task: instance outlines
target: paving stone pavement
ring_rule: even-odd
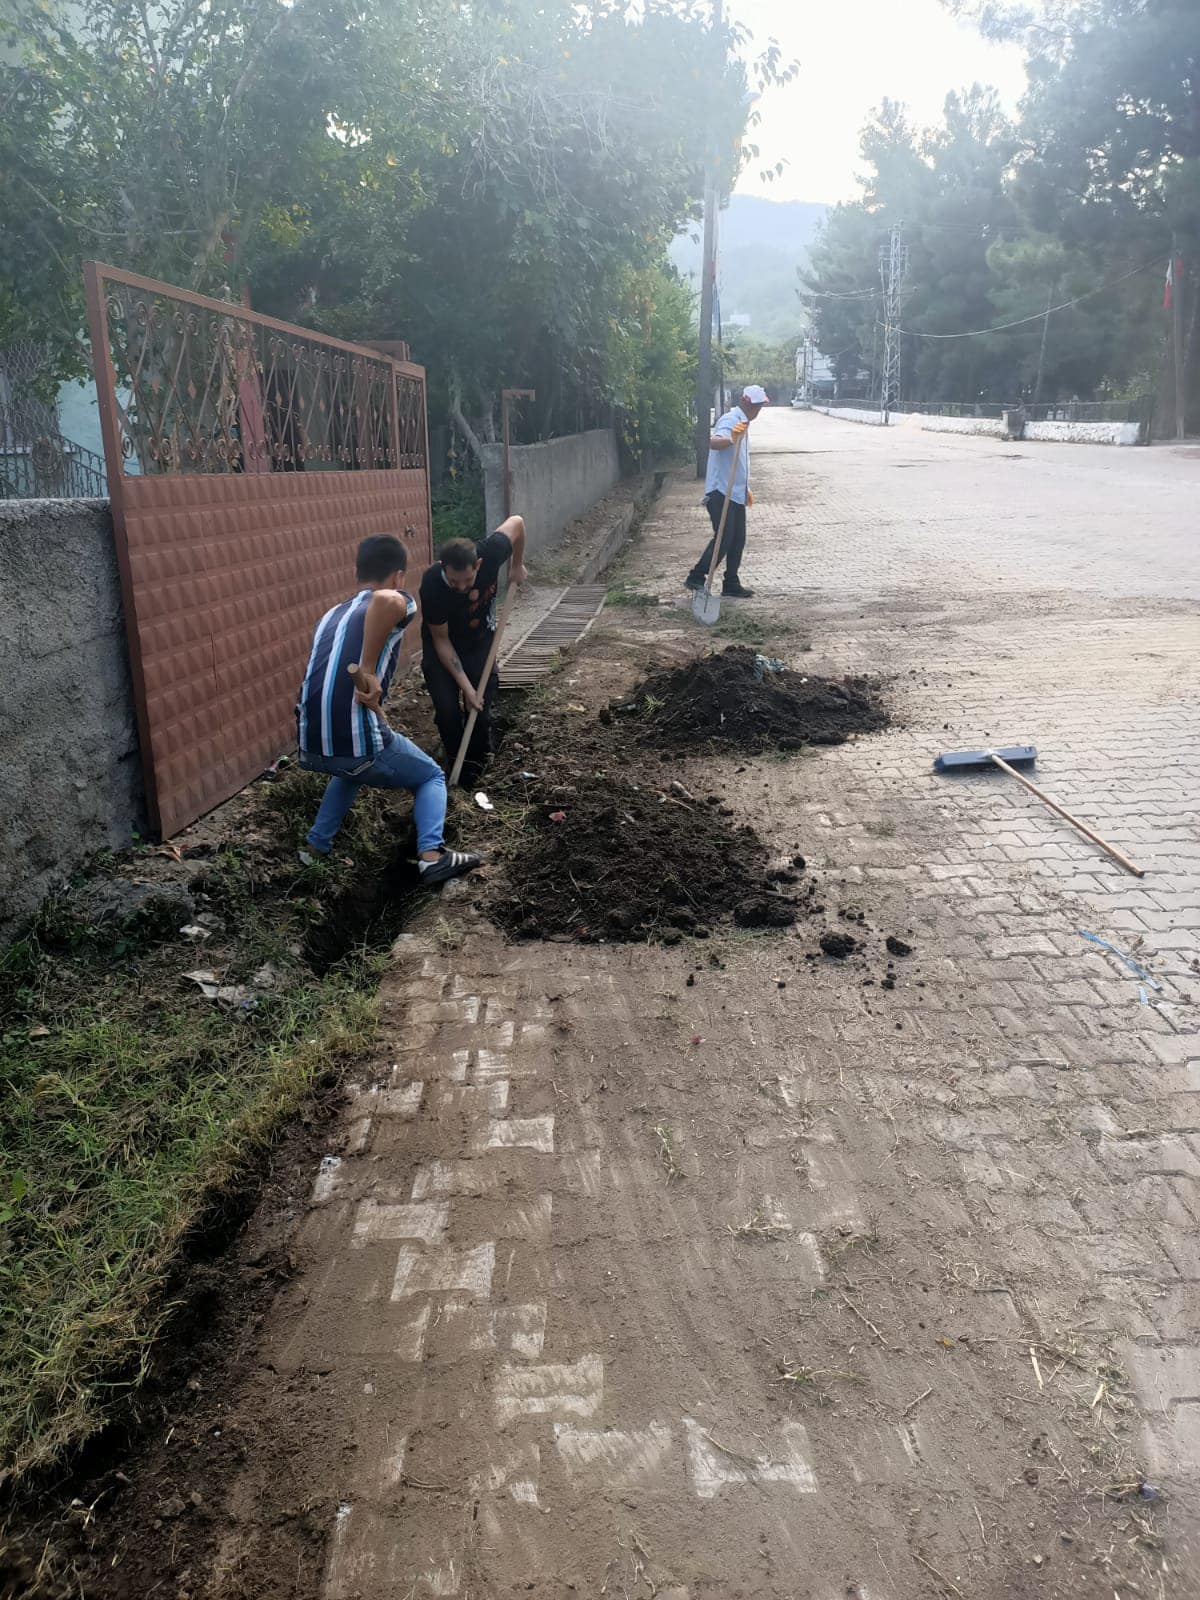
[[[791,627],[780,646],[811,671],[886,673],[894,725],[882,734],[791,762],[683,764],[684,779],[722,792],[780,850],[802,849],[831,907],[865,913],[870,967],[808,962],[814,930],[667,949],[507,944],[453,895],[402,938],[385,992],[384,1058],[351,1097],[342,1142],[323,1162],[296,1249],[304,1268],[269,1329],[269,1370],[286,1381],[321,1379],[320,1418],[276,1470],[321,1482],[336,1504],[319,1589],[324,1600],[503,1595],[848,1597],[1200,1596],[1200,758],[1198,463],[1180,455],[889,433],[789,411],[754,425],[756,504],[744,576],[760,597],[736,614]],[[1041,782],[1147,868],[1133,879],[1002,776],[934,777],[934,753],[993,741],[1037,743]],[[677,482],[660,503],[626,569],[670,601],[704,530],[694,484]],[[692,624],[663,615],[613,617],[590,649],[612,661],[679,646]],[[885,991],[884,932],[912,943]],[[244,1475],[243,1504],[268,1493],[262,1465]]]

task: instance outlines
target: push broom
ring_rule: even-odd
[[[1114,846],[1106,841],[1017,770],[1018,766],[1030,766],[1036,761],[1037,749],[1029,744],[1024,746],[955,752],[939,755],[934,762],[935,771],[945,774],[992,766],[997,767],[1016,780],[1087,839],[1098,846],[1126,870],[1138,877],[1143,877],[1145,872]]]

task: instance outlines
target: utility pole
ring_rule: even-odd
[[[716,150],[710,134],[709,152],[705,178],[704,218],[700,321],[699,357],[696,396],[696,421],[695,442],[697,478],[705,478],[711,431],[710,411],[714,390],[712,356],[713,304],[717,261],[717,214],[719,203]],[[713,32],[720,45],[720,65],[724,65],[725,51],[723,32],[723,0],[714,0]]]
[[[901,400],[901,292],[908,268],[908,247],[903,241],[902,223],[895,223],[890,230],[888,241],[880,247],[880,271],[884,300],[884,350],[880,400],[880,409],[886,414]]]
[[[1183,310],[1182,297],[1184,276],[1179,255],[1177,233],[1172,232],[1171,289],[1173,356],[1174,373],[1176,438],[1182,441],[1185,437],[1186,394],[1185,389]]]
[[[1044,367],[1047,345],[1049,318],[1051,310],[1054,288],[1052,283],[1047,289],[1047,303],[1043,321],[1043,325],[1033,399],[1034,406],[1040,402],[1042,390]]]

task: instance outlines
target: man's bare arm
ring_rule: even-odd
[[[447,624],[429,624],[429,631],[433,640],[435,651],[443,665],[456,681],[464,696],[468,709],[479,711],[483,710],[483,695],[472,684],[449,637]]]
[[[526,532],[523,518],[517,514],[506,519],[497,530],[508,537],[512,546],[512,552],[510,564],[510,581],[519,586],[525,582],[528,576],[524,563],[526,540]]]

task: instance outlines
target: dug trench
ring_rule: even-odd
[[[96,1387],[115,1381],[123,1400],[86,1419],[97,1430],[83,1449],[64,1446],[10,1491],[1,1567],[4,1596],[84,1594],[103,1600],[146,1595],[165,1579],[177,1595],[224,1593],[212,1576],[232,1535],[225,1506],[229,1475],[245,1456],[245,1397],[274,1300],[297,1271],[291,1243],[320,1152],[328,1147],[346,1072],[372,1063],[369,1032],[360,1031],[329,1058],[200,1203],[158,1281],[146,1291],[170,1310],[139,1349],[142,1382],[119,1363],[88,1372]],[[488,778],[494,813],[458,801],[452,811],[458,840],[484,842],[495,865],[463,891],[480,913],[514,939],[592,944],[643,941],[694,948],[702,963],[721,967],[720,942],[731,930],[798,929],[807,963],[852,957],[889,987],[894,966],[884,929],[838,885],[826,885],[805,863],[803,838],[765,842],[718,795],[699,796],[673,776],[674,717],[686,726],[722,663],[708,657],[587,712],[563,692],[530,696],[507,716],[502,747]],[[277,998],[253,989],[268,949],[284,995],[336,983],[368,996],[379,960],[411,909],[407,827],[386,803],[365,806],[330,869],[298,870],[294,851],[317,786],[299,774],[284,774],[181,843],[117,873],[161,888],[159,912],[116,930],[102,959],[79,916],[92,890],[86,883],[43,922],[39,951],[75,985],[134,977],[146,1005],[177,1004],[182,968],[196,958],[178,936],[179,912],[209,923],[201,961],[223,984],[251,992],[251,1029],[271,1014]],[[288,1573],[228,1590],[239,1595],[313,1595],[324,1560],[331,1508],[314,1485],[281,1512]],[[817,684],[800,698],[834,707],[818,728],[823,743],[860,735],[885,721],[877,686]],[[766,667],[767,695],[782,721],[737,717],[748,748],[795,750],[797,719],[787,701],[788,679]],[[279,1385],[266,1420],[275,1445],[309,1425],[320,1374],[297,1373]],[[729,652],[731,677],[749,677],[751,698],[763,695],[753,652]],[[43,990],[40,1015],[62,1015],[67,989],[51,1004]]]
[[[189,1526],[173,1524],[174,1490],[163,1488],[161,1440],[237,1385],[241,1361],[277,1290],[294,1268],[285,1242],[340,1104],[345,1074],[370,1052],[377,1024],[375,990],[386,953],[418,897],[408,806],[385,794],[363,798],[329,863],[303,865],[297,851],[322,784],[286,763],[169,844],[99,857],[44,905],[20,938],[0,954],[0,1147],[7,1204],[0,1205],[0,1272],[6,1309],[0,1332],[0,1596],[148,1594],[153,1583],[110,1570],[118,1528],[151,1554],[165,1541],[177,1554],[206,1539],[208,1483],[201,1463],[188,1493]]]

